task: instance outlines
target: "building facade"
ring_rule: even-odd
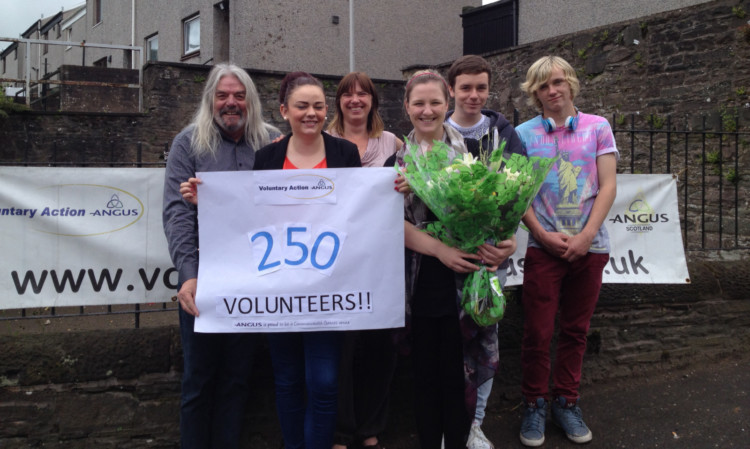
[[[343,75],[350,71],[350,4],[353,5],[354,69],[367,72],[373,78],[400,79],[402,67],[415,64],[434,65],[457,58],[462,54],[461,12],[464,6],[480,6],[480,0],[380,0],[376,2],[355,0],[284,1],[254,0],[182,0],[178,2],[163,0],[87,0],[85,6],[37,22],[22,37],[33,39],[51,39],[111,45],[140,46],[144,48],[143,61],[154,60],[200,64],[213,64],[229,60],[243,67],[262,70],[283,71],[304,70],[316,74]],[[141,62],[141,56],[128,50],[74,46],[55,59],[48,57],[46,63],[49,68],[56,63],[93,65],[120,68],[136,68]],[[24,77],[23,54],[14,59],[12,50],[3,60],[6,66],[13,66],[12,71],[3,73],[3,77]],[[32,79],[45,61],[34,54],[31,59]],[[54,22],[52,34],[40,32]]]
[[[205,64],[231,61],[246,68],[284,72],[298,70],[327,75],[342,75],[349,72],[352,57],[355,70],[365,71],[373,78],[402,79],[402,69],[411,66],[433,66],[452,61],[464,53],[464,33],[461,16],[467,9],[481,7],[481,0],[385,0],[372,1],[352,0],[285,1],[250,0],[87,0],[85,5],[35,22],[21,37],[33,39],[45,39],[79,43],[71,46],[32,45],[30,49],[30,71],[32,79],[39,79],[64,64],[135,69],[148,60]],[[604,2],[597,0],[501,0],[497,3],[513,3],[518,15],[513,19],[517,34],[513,44],[520,45],[596,27],[707,2],[707,0],[634,0],[626,2]],[[0,78],[24,78],[26,69],[25,62],[26,45],[15,43],[3,51]],[[143,55],[131,50],[87,47],[83,43],[143,47]],[[350,40],[350,22],[355,30]],[[493,32],[483,28],[480,33]]]

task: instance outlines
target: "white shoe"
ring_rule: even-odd
[[[494,445],[489,441],[482,431],[480,425],[476,423],[472,423],[467,443],[467,449],[494,449]]]

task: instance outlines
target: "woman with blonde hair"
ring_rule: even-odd
[[[449,246],[420,230],[427,222],[436,220],[435,216],[420,199],[408,191],[405,196],[405,243],[407,250],[406,282],[407,290],[407,325],[410,329],[415,385],[415,414],[420,445],[423,449],[439,449],[443,438],[445,449],[465,449],[476,402],[466,401],[466,395],[476,395],[476,389],[467,388],[465,361],[468,347],[463,335],[458,296],[465,275],[479,269],[476,261],[481,261],[494,271],[502,261],[500,250],[489,244],[482,244],[474,255]],[[434,71],[426,70],[415,73],[406,84],[404,106],[414,128],[407,136],[408,144],[419,146],[419,152],[432,151],[435,142],[444,142],[449,148],[450,159],[468,152],[477,153],[480,147],[477,140],[463,138],[455,129],[444,123],[449,104],[449,88],[443,77]],[[385,165],[404,164],[405,147],[389,159]],[[400,184],[402,191],[406,191],[406,184]]]

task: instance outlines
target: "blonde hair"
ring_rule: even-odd
[[[527,72],[525,82],[521,84],[521,88],[529,97],[527,101],[530,106],[535,106],[541,110],[543,106],[540,100],[537,98],[536,93],[542,84],[546,83],[549,79],[552,71],[557,67],[562,70],[566,80],[570,86],[571,96],[574,100],[580,90],[580,84],[574,68],[563,58],[556,56],[544,56],[533,63]]]
[[[256,88],[252,80],[245,70],[235,65],[227,63],[222,63],[214,66],[210,73],[203,92],[199,108],[195,114],[191,123],[194,129],[191,139],[192,149],[195,155],[200,156],[207,154],[214,155],[221,139],[219,128],[214,122],[214,116],[213,107],[215,94],[220,80],[226,76],[233,76],[244,86],[246,93],[246,103],[247,107],[244,134],[245,141],[256,151],[270,142],[270,131],[277,131],[275,127],[263,121],[261,105]]]

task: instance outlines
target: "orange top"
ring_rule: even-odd
[[[283,169],[299,169],[287,158],[289,157],[285,157],[284,163],[283,165]],[[323,158],[318,164],[313,167],[314,168],[327,168],[327,163],[326,158]]]

